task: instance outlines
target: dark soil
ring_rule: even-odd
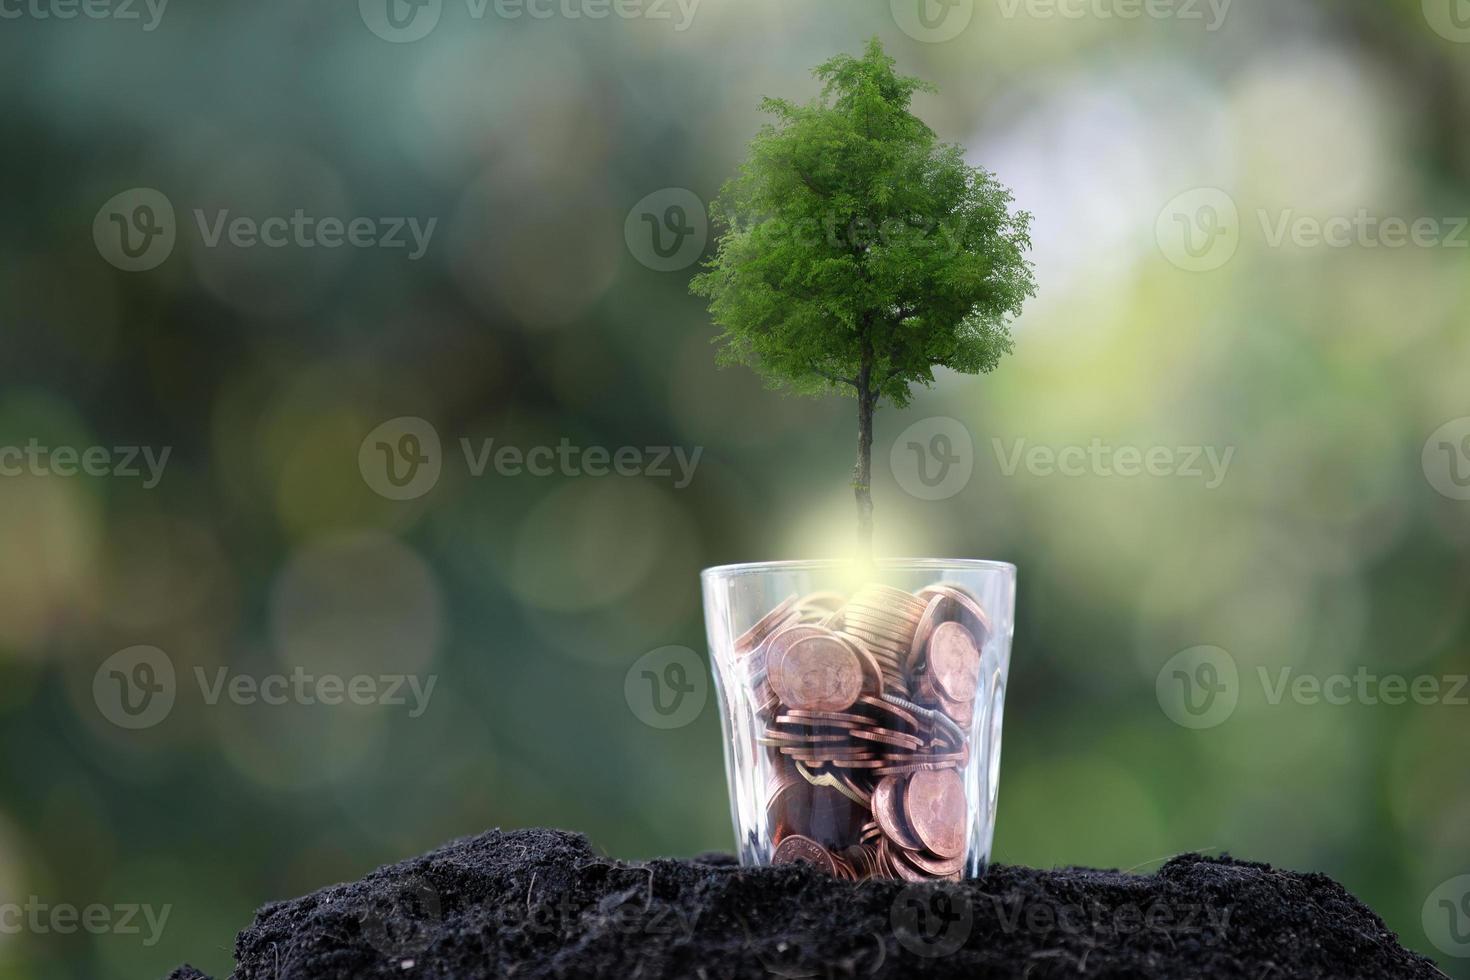
[[[566,978],[900,977],[1040,978],[1397,978],[1442,977],[1429,960],[1404,950],[1381,920],[1332,879],[1228,859],[1184,854],[1147,876],[1083,869],[1044,871],[997,865],[981,880],[954,885],[840,882],[803,866],[742,871],[726,856],[625,864],[599,855],[582,836],[544,830],[485,833],[299,899],[266,905],[237,940],[235,980]],[[203,975],[185,966],[171,980],[201,980]]]

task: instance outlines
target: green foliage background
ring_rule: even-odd
[[[471,16],[455,2],[424,40],[392,45],[367,31],[354,5],[268,2],[170,6],[157,29],[89,19],[1,21],[0,445],[172,445],[167,477],[153,491],[122,479],[0,478],[0,901],[172,904],[172,919],[157,947],[123,935],[0,935],[0,978],[156,978],[184,959],[223,977],[235,932],[263,901],[295,895],[492,825],[577,828],[619,857],[694,853],[731,844],[715,709],[676,733],[643,726],[623,701],[623,675],[640,654],[671,643],[704,649],[696,574],[715,562],[839,555],[850,543],[851,403],[778,398],[747,372],[714,367],[709,318],[683,272],[654,273],[623,242],[624,217],[645,194],[678,186],[711,201],[761,123],[760,97],[813,98],[811,66],[880,35],[903,71],[935,82],[915,111],[1032,211],[1037,282],[1002,370],[978,379],[944,373],[905,410],[879,412],[875,465],[879,553],[1006,558],[1022,570],[995,856],[1032,865],[1079,863],[1146,870],[1178,850],[1214,850],[1335,875],[1427,953],[1420,909],[1434,886],[1470,869],[1470,707],[1270,702],[1256,673],[1442,675],[1469,672],[1470,505],[1436,494],[1420,465],[1425,440],[1445,421],[1470,414],[1470,252],[1456,248],[1271,245],[1280,217],[1470,215],[1470,49],[1431,30],[1419,0],[1237,2],[1218,31],[1189,20],[1044,17],[985,0],[956,39],[926,44],[901,32],[887,2],[704,0],[685,31],[674,21]],[[181,671],[434,672],[440,680],[428,713],[180,703],[157,729],[126,734],[104,721],[91,699],[93,673],[112,652],[140,642],[166,649]],[[386,250],[206,251],[190,229],[192,208],[439,217],[432,248],[418,263]],[[655,479],[469,478],[459,438],[515,445],[704,446],[691,486]],[[1018,444],[1235,448],[1225,481],[1004,472]],[[158,270],[127,275],[102,262],[90,238],[94,214],[111,195],[141,185],[165,192],[180,215],[180,245]],[[372,493],[358,472],[357,447],[377,424],[402,414],[430,419],[445,443],[445,475],[424,498],[397,504]],[[1170,655],[1200,643],[1229,649],[1244,680],[1234,716],[1206,732],[1176,727],[1158,707],[1154,678]],[[929,503],[903,493],[886,461],[898,433],[929,415],[960,418],[974,435],[975,475],[957,497]],[[1240,206],[1240,249],[1222,269],[1194,274],[1169,263],[1155,240],[1156,218],[1178,193],[1218,186]],[[1448,974],[1470,977],[1470,963],[1438,957]]]

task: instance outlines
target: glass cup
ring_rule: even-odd
[[[745,866],[807,862],[844,878],[883,877],[916,881],[980,876],[989,863],[996,810],[1004,699],[1013,630],[1016,568],[991,560],[883,560],[865,568],[838,561],[758,563],[707,568],[702,574],[706,624],[720,704],[731,805],[740,861]]]

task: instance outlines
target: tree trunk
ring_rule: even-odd
[[[853,485],[857,510],[858,551],[857,557],[860,562],[871,562],[873,551],[873,506],[871,494],[871,454],[873,438],[873,417],[876,400],[871,390],[872,374],[872,353],[870,346],[865,348],[858,378],[857,391],[859,428],[856,464],[854,470]]]

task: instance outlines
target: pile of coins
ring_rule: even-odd
[[[735,652],[749,686],[772,774],[767,790],[767,825],[775,864],[806,862],[843,878],[889,877],[914,881],[961,878],[971,822],[962,771],[968,762],[975,701],[981,689],[981,652],[992,628],[976,597],[955,585],[932,585],[915,593],[871,583],[848,597],[828,592],[787,598],[735,641]]]

